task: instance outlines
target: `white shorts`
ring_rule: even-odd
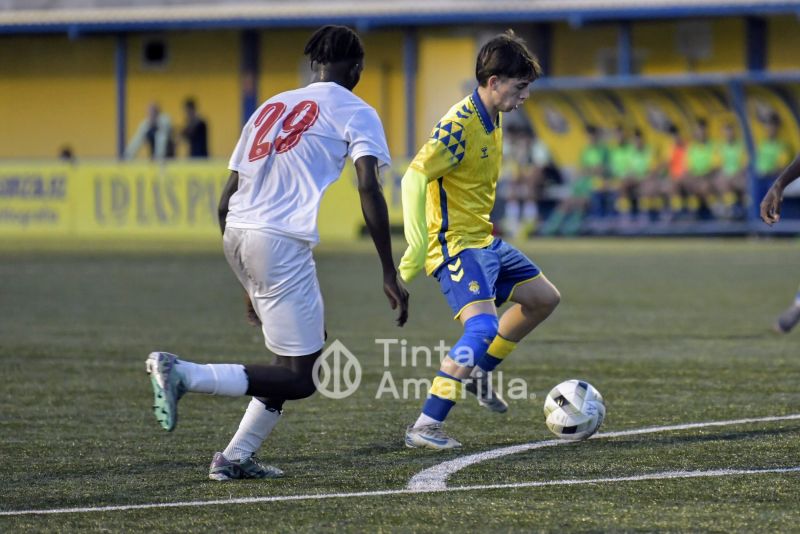
[[[276,355],[287,356],[302,356],[318,352],[324,345],[324,306],[316,274],[315,265],[310,244],[302,240],[254,229],[243,229],[227,227],[224,234],[223,246],[226,259],[248,294],[261,321],[266,347]]]

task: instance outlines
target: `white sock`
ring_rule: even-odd
[[[506,204],[505,211],[505,217],[503,223],[504,227],[509,235],[513,237],[516,233],[518,231],[520,214],[520,204],[516,201],[511,201]]]
[[[264,403],[252,397],[237,431],[222,454],[230,461],[240,461],[250,457],[257,451],[276,425],[281,415],[280,411],[266,407]]]
[[[800,307],[800,291],[798,291],[795,297],[794,305],[797,307]]]
[[[421,413],[418,419],[413,426],[414,429],[419,427],[442,422],[430,417],[423,413]]]
[[[246,393],[248,386],[248,379],[243,365],[237,364],[198,364],[182,360],[177,360],[178,370],[188,391],[215,395],[230,396],[241,396]]]
[[[538,217],[538,207],[536,203],[532,201],[529,201],[524,203],[522,218],[527,223],[534,222]]]

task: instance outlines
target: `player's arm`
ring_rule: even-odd
[[[238,188],[238,172],[232,171],[223,189],[218,207],[218,220],[222,234],[224,235],[227,215],[229,208],[229,203],[231,196],[235,193]],[[260,326],[261,322],[255,310],[248,294],[244,292],[244,300],[246,307],[246,318],[249,324],[253,326]]]
[[[786,187],[800,176],[800,155],[798,155],[793,162],[788,165],[781,173],[766,193],[760,205],[760,215],[762,220],[767,224],[771,225],[779,221],[781,205],[783,198],[783,193]]]
[[[168,146],[172,132],[171,131],[172,127],[170,119],[165,115],[163,114],[158,117],[157,121],[158,127],[155,133],[155,138],[154,155],[157,160],[162,160],[166,157]]]
[[[138,152],[146,139],[147,125],[143,122],[137,129],[133,137],[130,139],[128,144],[125,149],[123,157],[126,160],[135,158]]]
[[[399,281],[392,254],[388,212],[387,207],[378,178],[378,159],[373,156],[361,156],[355,162],[355,167],[358,180],[358,188],[363,216],[376,248],[382,265],[384,291],[393,309],[400,309],[397,321],[399,326],[403,326],[408,319],[408,293]]]
[[[409,166],[401,181],[404,227],[404,235],[408,245],[399,265],[401,278],[407,282],[412,280],[423,270],[427,251],[427,226],[425,209],[426,201],[426,195],[428,180],[425,174]]]
[[[428,241],[426,214],[426,196],[428,183],[442,176],[448,175],[458,166],[466,149],[466,138],[462,137],[462,150],[452,150],[441,138],[453,139],[444,133],[463,129],[462,125],[453,121],[442,120],[434,128],[430,137],[417,154],[404,175],[401,183],[404,223],[404,233],[408,246],[401,260],[400,273],[403,281],[410,281],[423,270],[426,258]]]
[[[239,178],[238,172],[232,170],[229,178],[223,189],[218,207],[218,219],[221,232],[224,234],[227,215],[229,210],[229,202],[232,195],[237,191]]]

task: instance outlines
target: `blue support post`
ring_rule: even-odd
[[[757,17],[748,17],[746,20],[746,40],[745,38],[747,69],[752,72],[761,72],[767,69],[767,23],[763,18]]]
[[[126,144],[126,112],[127,108],[126,103],[127,69],[127,39],[125,34],[118,34],[116,42],[115,63],[116,99],[117,121],[117,155],[118,159],[122,159],[124,155]]]
[[[416,93],[418,62],[418,39],[416,31],[410,27],[404,32],[403,51],[404,87],[406,106],[405,105],[406,124],[405,149],[407,157],[412,158],[415,154],[417,149],[416,142],[416,114],[417,110]]]
[[[259,41],[259,36],[257,31],[253,30],[245,30],[242,32],[241,71],[241,105],[242,115],[241,122],[243,126],[258,107]]]
[[[630,21],[619,22],[618,28],[617,43],[618,67],[618,75],[623,76],[629,76],[633,74],[632,28]]]

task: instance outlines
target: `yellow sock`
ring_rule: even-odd
[[[621,196],[623,197],[618,197],[615,203],[615,207],[619,213],[626,214],[630,213],[632,208],[631,201],[627,197]]]
[[[514,350],[518,343],[506,339],[497,334],[487,350],[486,354],[479,358],[475,366],[488,373],[492,371]]]
[[[689,195],[687,198],[687,209],[691,212],[695,212],[699,210],[700,206],[700,199],[695,195]]]
[[[723,194],[723,204],[728,207],[734,206],[736,202],[736,194],[732,192],[727,192]]]
[[[505,359],[516,347],[518,343],[506,339],[497,334],[487,350],[487,354],[501,360]]]
[[[677,212],[683,210],[683,200],[681,196],[677,195],[670,196],[670,207],[673,212]]]
[[[647,212],[653,210],[653,199],[650,197],[644,197],[640,199],[639,204],[640,208],[640,212]]]

